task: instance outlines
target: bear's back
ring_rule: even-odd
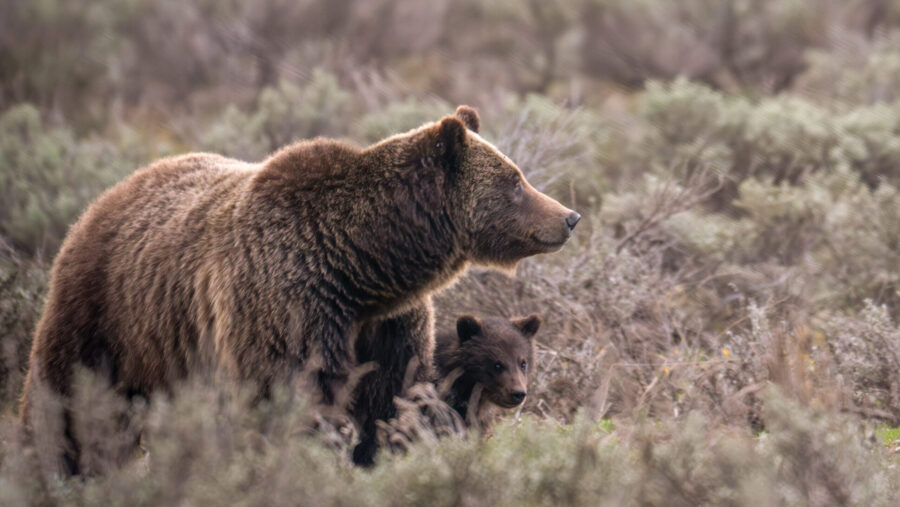
[[[73,357],[79,357],[84,364],[115,363],[115,376],[139,390],[156,388],[159,382],[179,375],[189,366],[177,349],[184,338],[196,336],[194,293],[195,276],[215,248],[216,235],[227,228],[227,223],[215,218],[227,216],[242,187],[247,185],[255,172],[253,165],[211,154],[191,154],[157,161],[108,190],[90,206],[70,230],[54,263],[51,289],[46,310],[35,336],[35,354],[48,372],[51,364],[65,364]],[[59,372],[56,384],[64,384],[69,372]],[[80,338],[68,330],[79,330]],[[66,385],[56,385],[64,392]]]

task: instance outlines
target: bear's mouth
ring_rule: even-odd
[[[501,402],[495,401],[495,404],[505,409],[510,409],[515,408],[523,404],[524,400],[521,402],[514,402],[510,400],[505,399]]]
[[[539,246],[546,250],[546,251],[551,252],[559,249],[569,240],[568,236],[560,240],[554,241],[548,241],[541,238],[536,234],[532,234],[530,239]]]
[[[489,393],[487,397],[490,402],[503,409],[510,409],[518,407],[524,404],[524,399],[519,402],[515,402],[507,396],[503,395],[499,395],[495,393]]]

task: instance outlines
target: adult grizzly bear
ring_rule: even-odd
[[[409,359],[416,356],[429,375],[433,345],[431,294],[454,280],[471,263],[509,267],[524,257],[560,249],[580,216],[531,187],[515,164],[476,134],[480,121],[475,110],[462,105],[455,114],[363,149],[327,138],[298,142],[279,151],[261,163],[248,163],[212,154],[192,154],[160,160],[112,188],[91,205],[70,231],[54,263],[48,300],[35,334],[22,406],[23,420],[29,421],[30,399],[37,385],[68,398],[75,365],[104,373],[120,393],[146,395],[200,369],[212,368],[257,384],[264,392],[314,363],[322,401],[332,403],[354,365],[371,359],[381,367],[367,383],[380,390],[357,416],[380,419],[391,415],[394,379],[402,377]],[[71,429],[66,427],[65,471],[78,472],[80,449]],[[363,345],[354,343],[361,330],[383,339]],[[361,462],[371,461],[371,449],[356,458]],[[63,426],[71,426],[71,414],[65,414]]]

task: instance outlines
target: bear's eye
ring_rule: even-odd
[[[496,362],[494,366],[495,370],[497,373],[501,373],[504,369],[504,367],[502,363],[498,362]]]
[[[520,365],[522,371],[525,371],[527,366],[527,362],[523,360]]]
[[[516,181],[514,188],[514,191],[518,194],[522,192],[522,186],[521,181]]]

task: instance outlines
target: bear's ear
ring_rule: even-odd
[[[475,109],[466,105],[460,105],[457,109],[455,114],[469,130],[478,133],[480,128],[480,119],[479,115]]]
[[[535,336],[542,322],[541,317],[535,313],[526,317],[517,319],[512,319],[511,321],[522,333],[529,340]]]
[[[475,316],[465,315],[459,317],[457,321],[457,331],[460,343],[464,343],[481,332],[481,325],[479,321]]]
[[[447,116],[442,119],[437,127],[436,135],[434,138],[434,148],[437,155],[447,166],[454,169],[458,167],[465,149],[466,141],[466,128],[459,119],[454,116]]]
[[[467,142],[467,131],[461,120],[455,116],[446,116],[438,122],[417,133],[410,139],[401,153],[398,162],[398,167],[425,169],[439,168],[450,174],[459,168],[466,152]]]

